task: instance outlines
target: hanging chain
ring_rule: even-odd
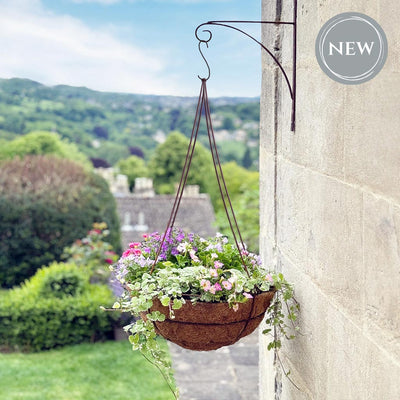
[[[223,173],[217,148],[212,123],[206,83],[207,79],[201,77],[201,87],[193,126],[190,140],[181,177],[172,210],[165,230],[162,236],[161,242],[156,255],[150,274],[152,274],[160,254],[167,235],[171,233],[175,223],[178,211],[182,198],[193,156],[200,125],[201,117],[204,111],[210,148],[215,172],[221,197],[232,234],[244,269],[249,277],[251,277],[243,256],[246,250],[233,208]]]

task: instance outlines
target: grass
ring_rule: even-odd
[[[139,352],[133,352],[130,345],[127,341],[68,346],[62,349],[30,354],[13,353],[9,354],[0,354],[0,399],[15,400],[150,400],[172,400],[174,397],[157,369],[148,363]]]

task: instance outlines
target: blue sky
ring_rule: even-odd
[[[196,75],[206,76],[206,68],[197,50],[197,42],[194,36],[196,26],[209,20],[260,20],[262,0],[0,0],[0,78],[18,77],[29,78],[47,84],[65,84],[90,87],[97,90],[152,94],[194,96],[198,94],[200,82]],[[208,83],[210,96],[260,96],[260,50],[256,44],[237,32],[224,28],[212,27],[213,37],[209,48],[204,51],[211,67],[211,77]],[[260,26],[245,28],[259,38]]]

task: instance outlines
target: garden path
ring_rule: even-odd
[[[258,329],[254,333],[242,339],[234,345],[221,348],[215,351],[201,352],[186,350],[172,343],[169,344],[176,382],[180,392],[180,400],[259,400],[258,387],[259,372],[258,363]]]

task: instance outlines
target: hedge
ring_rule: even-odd
[[[82,275],[77,266],[60,264],[54,264],[48,268],[43,268],[30,280],[25,283],[22,287],[0,292],[0,349],[9,350],[38,351],[73,344],[102,339],[111,336],[113,314],[103,311],[100,306],[109,307],[113,301],[113,297],[109,288],[104,285],[90,285]],[[47,290],[49,282],[56,283],[65,282],[65,278],[71,282],[71,276],[76,284],[76,288],[80,288],[76,296],[69,295],[71,285],[66,285],[67,291],[61,295],[61,290],[54,292]]]

